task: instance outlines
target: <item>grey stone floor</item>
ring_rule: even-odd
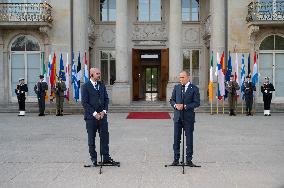
[[[98,174],[99,168],[84,168],[83,164],[88,163],[87,136],[82,115],[67,115],[63,117],[50,116],[40,117],[35,114],[29,114],[25,117],[18,117],[14,114],[5,114],[0,114],[0,187],[40,188],[45,187],[93,187],[97,188],[104,187],[129,187],[134,188],[163,187],[209,188],[213,187],[220,188],[229,188],[233,187],[242,188],[284,188],[284,114],[274,114],[270,117],[265,117],[260,114],[250,117],[240,115],[236,117],[230,117],[226,115],[219,115],[197,114],[197,120],[194,135],[194,152],[193,161],[203,168],[186,168],[184,175],[180,167],[164,168],[165,164],[172,162],[172,151],[173,131],[172,120],[126,120],[126,113],[113,113],[109,115],[110,145],[110,152],[113,158],[121,162],[121,167],[111,167],[103,168],[103,174]]]

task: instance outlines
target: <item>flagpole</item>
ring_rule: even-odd
[[[242,101],[242,115],[243,113],[243,99]]]
[[[216,113],[217,115],[219,111],[218,107],[219,105],[219,99],[217,98]]]
[[[224,115],[224,95],[222,98],[222,111]]]

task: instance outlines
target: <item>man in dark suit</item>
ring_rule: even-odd
[[[198,87],[194,85],[190,82],[190,75],[188,71],[182,71],[179,76],[180,84],[175,85],[172,94],[170,101],[171,106],[174,108],[174,142],[173,146],[174,154],[174,160],[172,164],[175,165],[179,164],[180,152],[180,144],[181,140],[182,128],[184,128],[186,139],[186,161],[187,165],[192,166],[197,166],[192,163],[193,147],[193,135],[195,119],[195,114],[194,109],[200,106],[200,95]]]
[[[86,127],[88,136],[88,143],[90,156],[92,161],[95,166],[97,165],[97,155],[95,143],[96,131],[98,131],[100,136],[101,150],[103,158],[103,164],[118,164],[109,156],[109,137],[107,117],[108,106],[109,100],[105,85],[99,81],[101,73],[99,69],[95,68],[91,68],[90,73],[91,77],[89,81],[82,86],[81,96],[82,102],[81,102],[84,109],[84,119],[86,123]]]
[[[45,114],[44,115],[45,107],[45,101],[46,91],[48,90],[48,86],[46,82],[44,80],[44,76],[42,75],[39,76],[40,80],[35,84],[34,89],[35,93],[37,94],[39,109],[39,116],[44,116]]]

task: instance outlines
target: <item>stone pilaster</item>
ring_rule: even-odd
[[[88,19],[89,13],[89,9],[87,0],[74,0],[73,9],[73,16],[74,20],[73,25],[73,32],[74,32],[73,36],[74,44],[74,49],[75,57],[77,57],[80,50],[80,52],[82,58],[85,51],[88,51],[89,47],[88,34],[88,29],[89,17]]]
[[[114,105],[118,104],[122,105],[126,105],[130,104],[131,100],[131,89],[129,81],[130,79],[130,74],[129,70],[131,70],[129,55],[128,50],[129,52],[128,45],[128,25],[127,0],[117,0],[116,3],[116,41],[115,45],[116,55],[116,80],[114,86],[113,84],[112,93],[112,102]]]
[[[179,80],[179,74],[182,69],[183,69],[182,58],[182,46],[181,37],[182,30],[181,9],[181,1],[177,0],[170,0],[170,6],[169,27],[169,82],[167,86],[167,101],[170,99],[173,87]]]
[[[0,78],[2,81],[0,83],[0,104],[2,104],[6,103],[4,96],[5,91],[7,94],[8,91],[6,91],[5,90],[4,83],[6,82],[4,78],[4,57],[3,55],[4,49],[3,38],[1,34],[0,37]]]
[[[210,49],[210,53],[211,53],[213,49],[214,55],[216,58],[216,52],[219,52],[220,55],[225,49],[225,25],[224,20],[225,22],[224,16],[225,18],[224,5],[224,0],[211,0],[210,2],[211,26],[211,30]]]

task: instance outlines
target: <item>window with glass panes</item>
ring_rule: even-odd
[[[199,61],[199,56],[200,52],[201,51],[197,50],[184,49],[183,52],[183,70],[186,70],[190,72],[190,79],[193,84],[198,85],[199,85],[199,66],[200,62]]]
[[[113,85],[116,79],[116,64],[115,55],[115,51],[100,51],[100,55],[101,69],[101,79],[104,83],[106,85]]]
[[[161,0],[138,0],[138,21],[145,22],[157,21],[161,21]]]
[[[115,21],[116,19],[116,0],[100,0],[100,21]]]
[[[182,21],[199,21],[199,11],[200,9],[199,4],[199,0],[182,0]]]

